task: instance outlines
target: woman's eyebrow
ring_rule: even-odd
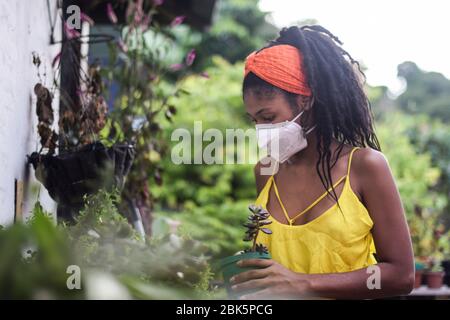
[[[267,108],[263,107],[255,113],[255,117],[256,116],[266,110],[266,109]]]
[[[267,108],[263,107],[257,111],[253,117],[250,113],[246,112],[247,115],[252,118],[258,116],[258,114],[263,113],[261,112],[266,111]]]

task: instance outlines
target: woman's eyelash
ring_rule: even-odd
[[[267,117],[263,117],[261,118],[265,121],[272,121],[276,118],[273,116],[269,116]]]

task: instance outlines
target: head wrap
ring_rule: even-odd
[[[245,75],[247,75],[250,71],[260,78],[273,85],[289,92],[308,96],[312,95],[311,90],[308,85],[302,64],[303,58],[300,52],[296,47],[289,45],[276,45],[271,47],[265,48],[258,52],[253,52],[246,58],[245,65]]]

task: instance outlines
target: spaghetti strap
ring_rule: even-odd
[[[274,176],[271,176],[272,181],[274,188],[275,194],[281,207],[283,212],[285,216],[285,217],[289,223],[289,225],[292,225],[292,221],[290,218],[280,197],[278,189],[274,179]]]
[[[354,147],[351,151],[349,156],[347,168],[347,174],[343,176],[331,187],[306,208],[298,214],[291,218],[290,218],[286,209],[282,201],[273,175],[269,178],[273,180],[271,182],[274,187],[274,191],[279,203],[286,218],[290,225],[292,225],[294,221],[310,210],[312,208],[324,198],[346,178],[349,179],[350,169],[351,171],[351,165],[353,154],[359,147]],[[341,191],[344,192],[344,190]]]
[[[351,168],[351,164],[354,151],[355,151],[360,148],[358,147],[354,147],[351,151],[349,157],[347,169],[347,175],[349,178]]]
[[[305,209],[291,219],[290,220],[291,225],[297,219],[307,212],[312,208],[324,198],[326,197],[329,192],[331,192],[332,189],[337,187],[347,176],[348,175],[343,175],[333,186],[333,187],[328,188],[328,190],[319,197]]]

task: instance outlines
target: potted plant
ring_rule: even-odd
[[[428,277],[430,278],[431,286],[436,286],[440,280],[442,286],[441,272],[443,271],[442,262],[449,253],[449,240],[450,232],[446,230],[444,223],[442,222],[440,213],[427,209],[416,207],[414,215],[409,218],[409,223],[414,252],[416,260],[415,288],[419,287],[424,282],[428,282]]]
[[[443,234],[439,240],[441,244],[442,254],[442,262],[441,264],[443,269],[445,273],[444,280],[444,284],[445,284],[450,287],[450,231],[448,231],[444,234]]]
[[[425,263],[421,261],[417,260],[416,259],[415,266],[415,281],[414,288],[419,288],[422,284],[424,278],[423,276],[425,269]]]
[[[271,259],[271,255],[269,254],[268,250],[264,245],[257,243],[258,234],[261,232],[268,234],[272,234],[271,230],[265,227],[272,222],[268,220],[269,213],[260,206],[250,205],[249,209],[251,213],[248,217],[248,221],[242,225],[247,229],[243,241],[252,242],[251,248],[246,249],[235,254],[235,255],[224,258],[220,262],[220,268],[222,272],[225,286],[230,297],[231,298],[237,298],[246,292],[243,292],[238,295],[231,291],[230,280],[233,276],[246,271],[254,269],[249,267],[239,267],[235,264],[239,261],[249,259]]]
[[[444,275],[445,275],[444,270],[441,264],[443,262],[440,260],[437,259],[433,260],[432,266],[428,272],[426,272],[426,276],[427,286],[430,288],[434,289],[438,289],[442,287],[443,283]]]
[[[40,150],[28,156],[28,162],[34,166],[36,178],[45,186],[51,196],[58,204],[58,218],[67,221],[73,221],[83,204],[83,195],[95,193],[100,189],[111,190],[115,188],[122,188],[125,178],[131,167],[134,157],[134,147],[128,143],[116,143],[108,141],[109,145],[101,141],[100,134],[107,123],[107,107],[106,102],[102,95],[102,84],[99,65],[90,65],[88,72],[83,75],[79,89],[78,97],[66,97],[66,92],[61,92],[61,98],[72,102],[60,114],[58,126],[59,134],[53,128],[54,116],[53,105],[53,93],[41,83],[36,84],[34,91],[36,95],[36,112],[38,119],[37,129],[40,139],[41,146]],[[39,71],[39,57],[34,56],[34,62]]]

